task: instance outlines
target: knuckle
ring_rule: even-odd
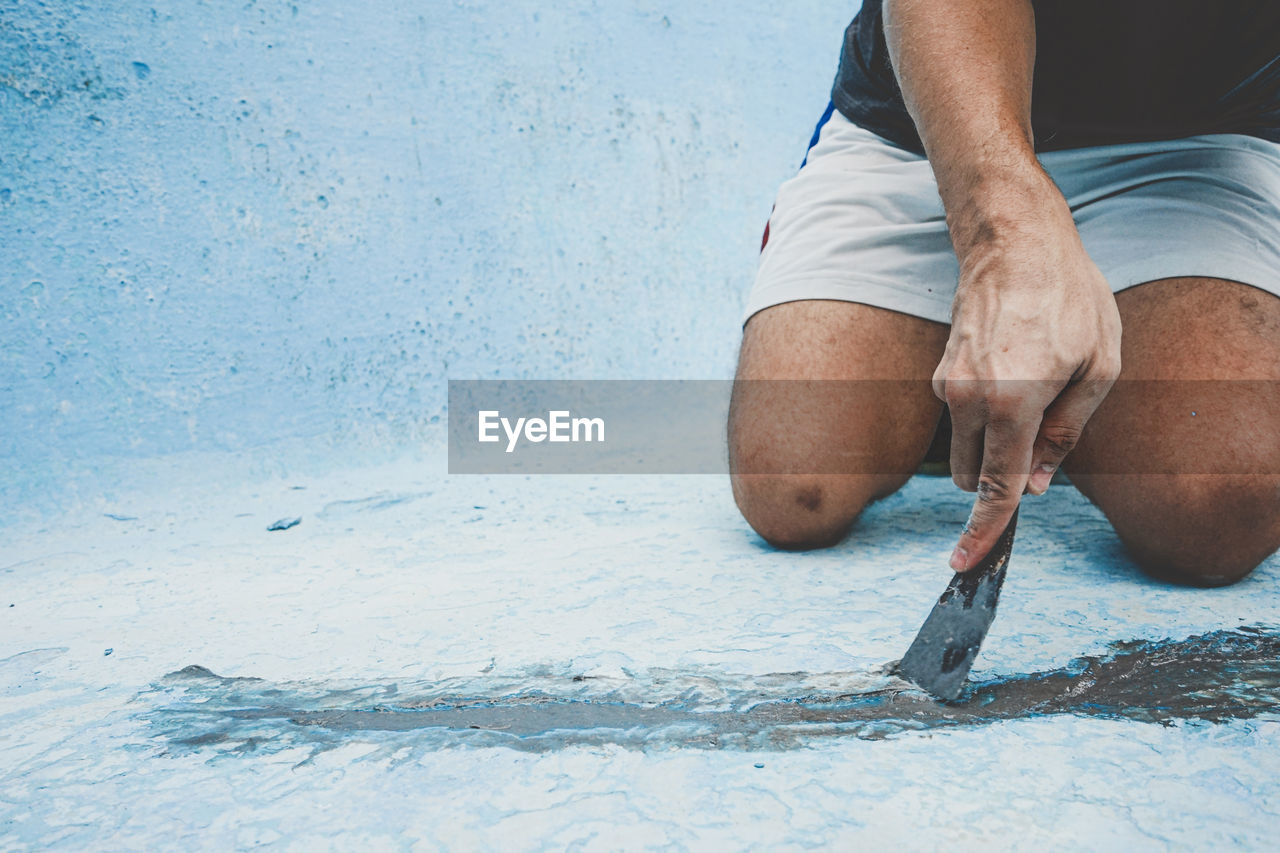
[[[1023,405],[1024,394],[1018,383],[1005,380],[973,380],[973,382],[966,382],[960,392],[960,400],[970,406],[979,407],[992,420],[1008,420],[1014,418]]]
[[[1033,404],[1038,396],[1038,389],[1034,385],[1024,382],[1006,382],[998,385],[994,385],[985,392],[983,402],[991,422],[1008,424],[1027,421],[1036,408]]]
[[[1113,350],[1109,349],[1095,356],[1091,364],[1093,376],[1098,379],[1112,381],[1119,377],[1122,365],[1120,352],[1117,347]]]
[[[945,385],[945,400],[951,409],[962,409],[971,407],[982,399],[981,391],[974,383],[966,382],[948,381]]]
[[[1098,367],[1096,371],[1098,378],[1102,379],[1108,382],[1112,382],[1119,377],[1121,370],[1121,366],[1119,358],[1104,360]]]
[[[976,489],[978,501],[985,504],[997,504],[1005,502],[1014,496],[1013,490],[1008,480],[1001,475],[985,474],[979,479]]]
[[[1045,426],[1041,432],[1040,441],[1044,448],[1051,454],[1058,456],[1065,456],[1076,446],[1081,436],[1081,429],[1059,425]]]
[[[1019,419],[1021,407],[1021,401],[1008,392],[1000,391],[988,395],[985,399],[985,407],[991,423],[1009,423]]]

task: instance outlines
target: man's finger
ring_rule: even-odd
[[[963,414],[953,411],[950,456],[950,465],[953,481],[958,487],[967,492],[973,492],[977,489],[983,450],[983,437],[985,424],[973,411]]]
[[[1105,397],[1112,383],[1108,381],[1087,380],[1069,385],[1046,410],[1034,445],[1028,490],[1034,494],[1044,494],[1054,474],[1079,440],[1085,424]]]
[[[987,424],[986,412],[981,403],[981,390],[974,381],[951,381],[946,384],[944,394],[952,424],[950,455],[950,465],[953,481],[963,491],[974,492],[977,488],[983,453],[984,432]]]
[[[950,560],[951,568],[957,571],[968,570],[981,561],[995,544],[1018,505],[1023,490],[1026,485],[1035,437],[1035,423],[1024,421],[994,421],[986,427],[981,472],[978,479],[977,496],[971,515]]]

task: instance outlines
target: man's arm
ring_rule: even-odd
[[[884,25],[895,73],[935,174],[960,268],[949,342],[932,384],[952,412],[952,474],[958,486],[978,493],[974,508],[952,558],[951,567],[963,571],[975,565],[992,547],[1026,490],[1041,494],[1120,371],[1120,319],[1110,287],[1083,248],[1066,201],[1035,158],[1030,117],[1036,29],[1030,0],[885,0]]]

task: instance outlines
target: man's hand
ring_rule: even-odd
[[[979,495],[950,563],[957,571],[971,568],[988,553],[1026,490],[1041,493],[1119,373],[1120,320],[1109,286],[1082,246],[1067,204],[1036,158],[1031,121],[1032,74],[1035,55],[1034,11],[1030,0],[884,0],[885,33],[897,79],[935,174],[960,268],[950,341],[934,377],[934,391],[949,404],[953,423],[952,464],[956,484]]]
[[[949,565],[959,572],[970,568],[988,553],[1007,524],[1025,490],[1040,495],[1119,374],[1121,322],[1110,287],[1083,248],[1064,201],[1048,180],[1029,173],[1030,182],[992,200],[994,216],[966,205],[966,223],[952,228],[960,243],[961,274],[953,307],[952,328],[945,354],[933,377],[934,392],[949,405],[952,422],[951,463],[955,484],[978,495]]]

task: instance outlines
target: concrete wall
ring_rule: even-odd
[[[853,3],[484,2],[10,2],[0,10],[0,460],[5,502],[46,502],[112,460],[264,447],[287,440],[381,448],[423,439],[444,418],[446,377],[702,378],[730,375],[741,305],[776,184],[794,170],[825,100]]]

